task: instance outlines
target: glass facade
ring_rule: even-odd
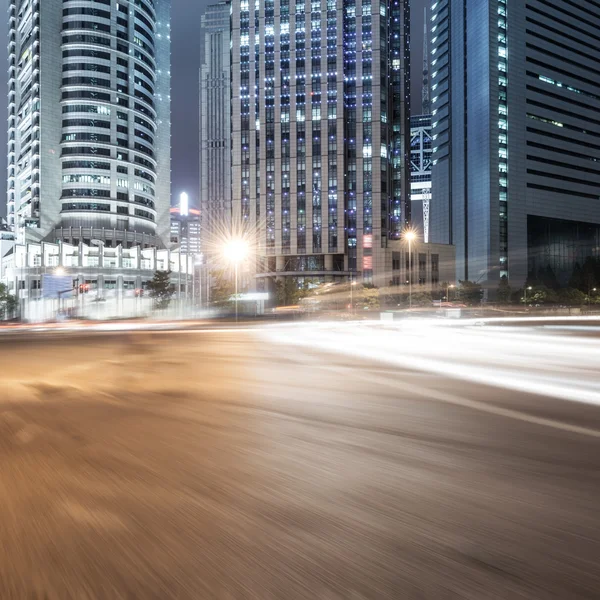
[[[168,208],[170,199],[169,90],[169,2],[162,2],[158,9],[153,0],[138,0],[134,3],[101,4],[90,0],[51,0],[41,3],[30,0],[12,1],[10,6],[9,195],[9,218],[21,241],[63,235],[53,233],[52,229],[68,230],[81,227],[127,231],[166,238],[168,234]]]
[[[583,267],[588,259],[600,260],[600,225],[574,221],[539,217],[529,215],[527,221],[528,255],[528,276],[531,281],[555,281],[561,285],[569,285],[570,280],[578,267]]]
[[[408,186],[403,187],[403,177],[407,177],[406,159],[408,151],[403,136],[408,134],[407,47],[408,3],[383,0],[257,0],[252,6],[244,0],[235,0],[232,5],[233,213],[257,231],[260,256],[322,255],[325,272],[341,254],[345,257],[345,269],[372,281],[376,252],[382,257],[388,240],[397,236],[408,217]],[[394,93],[402,95],[403,103],[394,111]],[[250,152],[253,136],[255,154]],[[254,48],[252,65],[249,48]]]
[[[499,207],[499,273],[501,278],[509,276],[508,266],[508,206],[509,186],[508,137],[509,133],[508,116],[508,100],[507,96],[508,82],[508,37],[507,0],[499,0],[497,9],[498,15],[498,179]]]
[[[597,116],[600,53],[597,42],[600,14],[590,3],[567,0],[529,0],[525,4],[510,0],[497,0],[493,2],[433,0],[430,23],[433,141],[432,183],[435,197],[430,216],[432,241],[456,245],[456,279],[478,280],[494,294],[502,277],[509,277],[512,287],[523,285],[529,272],[527,252],[527,222],[531,216],[600,224],[600,170],[594,165],[600,126]],[[574,248],[581,242],[573,239]]]
[[[431,177],[432,157],[432,120],[431,115],[412,116],[410,122],[411,130],[410,153],[411,184],[411,223],[414,231],[425,243],[429,242],[429,214],[432,191]]]

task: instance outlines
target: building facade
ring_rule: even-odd
[[[203,59],[200,74],[200,201],[204,237],[208,240],[230,229],[231,220],[231,75],[230,20],[231,4],[230,0],[224,0],[216,4],[208,6],[202,18],[202,27],[204,39],[203,50]]]
[[[9,0],[8,221],[19,242],[62,241],[73,244],[96,242],[108,247],[120,245],[164,246],[169,240],[170,172],[170,0],[121,0],[117,3],[81,0]]]
[[[232,220],[255,234],[258,257],[256,271],[259,290],[273,274],[319,280],[330,277],[360,277],[366,282],[385,283],[388,277],[386,262],[390,240],[398,239],[410,218],[408,153],[410,93],[409,76],[409,2],[401,0],[232,0]]]
[[[419,239],[427,243],[429,242],[429,217],[432,194],[431,174],[432,162],[432,146],[431,115],[412,116],[410,121],[411,133],[410,161],[411,177],[411,227]]]
[[[120,245],[111,247],[85,244],[81,242],[75,245],[60,241],[20,244],[13,244],[0,260],[1,281],[18,301],[18,316],[29,321],[43,321],[56,319],[61,313],[74,317],[100,319],[120,317],[145,316],[152,312],[154,304],[147,291],[156,270],[171,271],[171,279],[175,289],[172,312],[162,314],[169,317],[180,317],[195,306],[194,302],[200,283],[196,276],[193,257],[179,251],[134,245],[126,248]]]
[[[522,285],[528,277],[535,277],[540,269],[551,269],[562,283],[566,281],[576,265],[589,256],[597,256],[600,239],[600,169],[596,157],[600,149],[600,120],[597,113],[600,100],[600,6],[596,0],[531,0],[526,3],[509,0],[468,0],[462,4],[443,0],[431,4],[431,69],[433,128],[433,187],[436,199],[431,208],[432,241],[456,244],[457,277],[496,286],[501,277],[509,277],[512,287]]]
[[[170,232],[170,239],[171,245],[180,249],[182,253],[191,255],[200,256],[201,250],[201,234],[200,211],[194,208],[190,208],[186,211],[182,211],[180,207],[171,207],[170,212],[171,219]]]

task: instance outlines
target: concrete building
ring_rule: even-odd
[[[508,277],[513,287],[522,285],[529,274],[534,277],[541,270],[550,268],[564,284],[578,261],[582,263],[586,256],[597,256],[600,245],[600,169],[597,158],[600,148],[600,67],[600,6],[596,0],[530,0],[526,3],[501,0],[455,2],[440,0],[431,5],[431,82],[433,125],[433,167],[432,178],[435,200],[431,207],[431,240],[456,244],[457,279],[477,281],[494,290],[502,276]]]
[[[171,207],[170,211],[171,219],[170,239],[171,247],[175,247],[181,249],[181,253],[199,256],[201,252],[201,245],[200,210],[194,208],[190,208],[182,213],[181,207]]]
[[[0,281],[4,278],[4,273],[2,269],[2,265],[1,261],[4,256],[14,247],[15,243],[15,238],[14,234],[10,229],[7,224],[3,219],[0,219]]]
[[[410,221],[409,170],[409,1],[400,0],[370,0],[360,3],[353,0],[232,0],[232,157],[233,221],[255,234],[258,257],[255,268],[258,290],[266,289],[273,275],[315,280],[352,277],[378,285],[387,282],[388,246]]]
[[[152,300],[145,291],[156,270],[170,270],[176,289],[173,301],[174,312],[166,315],[176,316],[191,308],[194,291],[200,283],[195,280],[193,258],[175,250],[116,245],[112,247],[88,245],[81,243],[74,245],[59,241],[22,244],[14,244],[0,261],[3,282],[19,301],[19,316],[24,319],[34,321],[54,320],[59,312],[73,316],[98,319],[147,315],[152,309]],[[56,281],[63,287],[56,293]]]
[[[19,243],[57,241],[74,244],[97,242],[107,247],[140,245],[145,246],[165,246],[169,238],[170,174],[170,1],[137,0],[133,2],[92,2],[76,0],[9,0],[8,224],[15,232]]]
[[[432,162],[432,146],[431,115],[412,116],[410,120],[411,132],[410,163],[411,175],[411,227],[421,241],[429,242],[429,217],[432,194],[431,174]]]
[[[229,229],[231,222],[231,77],[230,18],[231,4],[230,0],[224,0],[216,4],[208,6],[202,18],[202,29],[204,38],[203,51],[203,59],[200,74],[200,200],[203,235],[206,241]]]
[[[414,290],[432,292],[440,289],[440,284],[454,282],[455,262],[455,249],[452,245],[425,243],[421,241],[414,241],[410,246],[405,240],[396,240],[390,243],[389,264],[387,268],[391,276],[387,284],[393,287],[398,286],[406,288],[411,284]]]

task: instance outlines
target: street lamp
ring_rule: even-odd
[[[353,275],[351,271],[350,273],[350,277],[351,281],[350,286],[350,297],[351,303],[350,301],[351,314],[354,314],[353,295],[353,289],[357,282],[353,280]]]
[[[525,288],[524,293],[524,300],[525,308],[527,305],[527,291],[530,290],[530,291],[533,289],[532,286],[529,286]]]
[[[595,287],[588,291],[588,306],[590,306],[591,302],[591,293],[594,292],[594,293],[598,290]]]
[[[237,239],[231,239],[224,245],[223,252],[225,259],[234,265],[235,275],[235,312],[236,324],[238,321],[238,272],[239,264],[247,257],[249,250],[248,244],[244,239],[241,238]]]
[[[59,317],[64,308],[63,295],[72,291],[72,288],[61,290],[57,290],[57,296],[58,304],[57,314]],[[59,266],[54,270],[53,275],[56,277],[62,277],[67,273],[63,267]]]
[[[408,242],[409,252],[409,309],[412,309],[412,242],[416,239],[416,235],[414,231],[409,230],[404,233],[404,239]]]
[[[455,288],[455,285],[453,284],[448,284],[446,290],[446,302],[449,302],[449,289],[451,288]]]

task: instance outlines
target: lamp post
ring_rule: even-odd
[[[416,235],[413,231],[409,230],[404,233],[404,239],[408,242],[409,254],[409,267],[408,271],[409,287],[409,310],[412,309],[412,243],[415,239]]]
[[[529,286],[524,289],[524,300],[525,308],[527,305],[527,290],[532,290],[532,286]]]
[[[594,292],[594,293],[598,290],[595,287],[588,290],[588,307],[590,306],[591,302],[591,293]]]
[[[353,293],[353,289],[357,282],[353,280],[353,273],[351,270],[350,275],[350,302],[351,314],[354,314]]]
[[[236,324],[238,321],[238,276],[239,264],[247,257],[249,248],[248,249],[248,244],[244,239],[240,238],[241,239],[233,239],[227,242],[224,248],[224,255],[227,260],[234,265],[235,279],[235,316]]]
[[[57,316],[61,315],[63,311],[64,305],[63,299],[63,295],[67,293],[72,292],[72,289],[67,289],[57,291]],[[53,275],[57,277],[61,277],[65,276],[66,272],[62,266],[58,266],[54,271]]]
[[[448,284],[446,290],[446,302],[449,302],[449,289],[451,288],[455,288],[455,285],[453,284]]]

